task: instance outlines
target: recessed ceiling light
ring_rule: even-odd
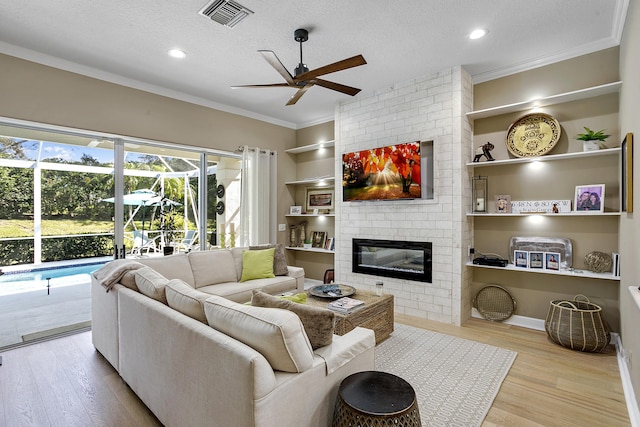
[[[183,51],[179,49],[170,49],[168,52],[169,56],[176,58],[184,58],[186,57],[186,53]]]
[[[488,33],[488,30],[482,29],[476,29],[470,33],[469,38],[473,40],[478,39],[484,36]]]

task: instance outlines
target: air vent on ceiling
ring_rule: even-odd
[[[214,0],[214,1],[204,6],[198,13],[214,21],[231,28],[235,27],[240,22],[253,13],[252,11],[232,0]]]

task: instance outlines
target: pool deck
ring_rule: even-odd
[[[0,296],[0,348],[24,343],[23,337],[54,329],[80,324],[91,320],[90,281],[85,283],[54,285],[48,290],[45,286],[35,289]],[[25,264],[6,267],[1,267],[4,272],[24,271],[65,266],[70,266],[111,261],[113,257],[97,257],[78,260],[70,260],[37,264]]]

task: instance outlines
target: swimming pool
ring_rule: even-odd
[[[68,286],[86,283],[90,283],[90,274],[104,265],[104,262],[94,263],[80,264],[55,267],[34,268],[29,270],[21,270],[9,272],[5,272],[0,278],[0,296],[5,295],[42,289],[46,287],[48,283],[52,287]]]

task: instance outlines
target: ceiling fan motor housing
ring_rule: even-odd
[[[305,29],[298,29],[294,31],[294,40],[297,42],[301,42],[299,43],[306,42],[308,39],[308,31]]]

